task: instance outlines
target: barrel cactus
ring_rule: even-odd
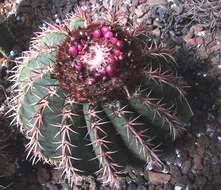
[[[64,175],[71,184],[76,183],[89,173],[94,172],[103,183],[112,186],[118,186],[123,164],[132,156],[146,164],[147,168],[155,167],[162,168],[164,164],[155,153],[152,143],[152,137],[148,135],[150,128],[170,133],[174,139],[184,127],[192,115],[191,109],[185,97],[185,93],[183,89],[184,84],[180,78],[173,74],[175,64],[163,61],[173,59],[169,50],[145,42],[147,32],[141,27],[127,26],[120,26],[118,22],[108,15],[106,19],[94,22],[86,13],[79,9],[76,13],[70,16],[60,24],[46,24],[32,41],[30,49],[19,59],[14,80],[14,87],[17,94],[13,99],[17,123],[28,140],[27,149],[27,156],[32,159],[34,164],[41,159],[62,169]]]

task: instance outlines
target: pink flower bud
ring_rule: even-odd
[[[112,65],[115,65],[117,63],[115,58],[113,56],[108,58],[108,63]]]
[[[100,75],[106,76],[106,71],[103,67],[100,72],[102,74]]]
[[[105,26],[104,25],[101,29],[102,33],[104,34],[108,32],[109,31],[109,27]]]
[[[78,44],[77,47],[78,51],[82,51],[83,47],[83,45],[82,44]]]
[[[92,34],[93,38],[100,38],[101,36],[101,31],[99,29],[95,30]]]
[[[114,52],[115,56],[119,57],[122,53],[119,49],[114,49]]]
[[[111,39],[113,37],[113,33],[111,31],[107,31],[104,35],[104,38]]]
[[[109,65],[105,68],[106,73],[106,77],[107,76],[111,77],[114,73],[113,74],[114,70],[113,67]]]
[[[122,53],[119,57],[118,55],[118,59],[122,61],[123,60],[123,56]]]
[[[82,69],[82,65],[80,64],[75,64],[74,66],[77,71],[80,71]]]
[[[114,45],[116,45],[116,44],[118,40],[116,37],[112,37],[111,39],[111,43]]]
[[[116,42],[116,46],[119,48],[122,48],[123,46],[123,42],[119,40]]]
[[[69,51],[69,54],[74,57],[77,56],[78,52],[78,48],[75,46],[71,46],[68,51]]]

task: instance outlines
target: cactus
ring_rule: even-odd
[[[119,186],[120,174],[126,161],[124,154],[128,154],[146,164],[147,168],[157,167],[161,168],[165,165],[158,157],[151,142],[152,138],[148,134],[147,130],[152,129],[170,133],[173,139],[184,129],[184,125],[188,122],[192,115],[191,109],[185,97],[184,84],[181,78],[173,74],[174,66],[172,62],[173,58],[168,49],[145,43],[145,30],[132,26],[127,29],[109,17],[99,22],[89,21],[87,13],[79,9],[76,13],[70,16],[60,24],[49,24],[40,31],[33,40],[29,51],[24,53],[15,69],[16,74],[13,78],[14,86],[17,94],[13,100],[16,119],[21,131],[29,141],[26,146],[27,152],[27,157],[32,159],[33,163],[43,160],[48,163],[52,164],[63,170],[63,174],[71,184],[76,183],[89,173],[95,172],[103,184],[108,184],[112,186]],[[163,60],[171,60],[170,63]]]

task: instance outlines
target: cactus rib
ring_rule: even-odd
[[[149,147],[146,140],[145,140],[141,130],[139,132],[133,127],[136,126],[143,125],[143,123],[139,123],[135,121],[139,118],[137,117],[133,117],[127,118],[125,114],[127,111],[126,112],[122,110],[119,106],[119,104],[113,103],[111,104],[106,104],[103,108],[109,119],[110,119],[117,131],[121,136],[125,143],[128,144],[128,148],[141,159],[145,161],[147,165],[153,164],[161,167],[164,165],[163,164],[156,155]]]
[[[111,184],[111,185],[119,187],[119,182],[118,177],[116,174],[117,170],[116,168],[117,164],[113,162],[113,158],[112,160],[111,155],[115,152],[111,152],[108,147],[109,142],[105,139],[105,135],[108,135],[102,130],[102,126],[105,126],[106,122],[101,119],[98,115],[99,111],[97,111],[93,108],[94,106],[88,104],[84,104],[83,107],[85,119],[88,130],[89,136],[90,134],[91,144],[93,145],[95,153],[96,153],[96,159],[99,159],[101,167],[101,169],[96,173],[101,173],[101,178],[104,184]]]

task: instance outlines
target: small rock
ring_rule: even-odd
[[[181,173],[178,167],[176,166],[171,164],[170,167],[170,173],[171,173],[173,177],[182,177]]]
[[[179,5],[174,3],[174,4],[171,5],[171,9],[173,9],[176,13],[176,14],[180,15],[183,11],[183,5],[182,7],[181,2]]]
[[[100,190],[111,190],[111,188],[106,186],[102,186],[101,188],[100,186]]]
[[[153,36],[158,37],[160,37],[161,33],[160,29],[158,28],[154,29],[152,32]]]
[[[153,6],[160,5],[166,5],[167,4],[166,0],[149,0],[147,1],[149,5]]]
[[[205,186],[203,190],[219,190],[220,189],[220,185],[218,189],[214,188],[213,188],[212,184],[210,185],[206,185],[206,188]]]
[[[217,112],[217,120],[219,123],[220,125],[221,123],[221,107],[220,107]]]
[[[132,3],[132,7],[134,7],[134,8],[138,6],[139,4],[139,0],[133,0]]]
[[[61,172],[59,170],[53,169],[51,172],[52,180],[51,178],[52,183],[57,184],[60,182],[61,176]]]
[[[182,186],[189,183],[189,178],[188,180],[187,176],[181,174],[181,172],[179,168],[173,165],[171,165],[170,168],[170,172],[172,175],[171,182],[170,180],[171,184],[179,185]]]
[[[200,145],[201,146],[205,148],[208,148],[210,141],[209,143],[209,139],[206,135],[202,135],[199,139],[198,141]]]
[[[156,189],[155,185],[151,184],[149,184],[148,189],[151,190],[156,190]]]
[[[182,174],[186,175],[190,169],[191,167],[191,161],[190,160],[186,160],[185,162],[184,160],[182,167],[181,168]]]
[[[183,190],[183,187],[178,185],[175,185],[174,190]]]
[[[214,184],[214,188],[211,189],[215,190],[220,190],[220,185],[218,185]]]
[[[39,184],[31,184],[30,187],[29,185],[27,189],[32,190],[40,190],[41,189],[41,185]]]
[[[100,190],[111,190],[111,188],[106,186],[102,186],[101,185]]]
[[[174,181],[176,182],[174,184],[181,186],[185,186],[186,184],[190,184],[190,180],[186,177],[188,176],[183,175],[185,176],[175,178]]]
[[[148,174],[149,182],[152,184],[165,184],[169,182],[171,178],[171,175],[169,174],[160,173],[149,171]]]
[[[88,177],[87,180],[89,184],[89,189],[92,190],[96,190],[97,188],[97,186],[94,178],[92,177]]]
[[[147,190],[147,187],[143,186],[138,186],[136,190]]]
[[[213,180],[213,184],[217,184],[221,185],[221,174],[217,174],[219,175],[215,175]]]
[[[203,168],[202,161],[202,157],[198,155],[195,155],[193,159],[193,168],[196,170],[202,170]]]
[[[196,186],[197,187],[200,189],[204,187],[207,182],[207,181],[206,177],[202,176],[197,176],[195,179],[195,183],[194,183]],[[220,180],[221,178],[219,178],[219,182]]]
[[[125,178],[123,178],[120,182],[120,186],[122,190],[126,190],[127,186],[127,182]]]
[[[198,24],[196,25],[195,25],[190,28],[190,32],[196,35],[201,32],[203,31],[203,26],[199,24]]]
[[[173,188],[171,184],[169,183],[164,185],[164,190],[171,190]]]
[[[182,162],[181,160],[177,158],[174,163],[174,165],[179,167],[180,168],[181,168],[183,163]]]
[[[135,179],[135,183],[138,185],[144,186],[146,183],[146,181],[144,177],[143,176],[139,176]]]
[[[134,11],[134,12],[138,18],[139,17],[140,17],[145,14],[145,10],[146,10],[145,6],[142,4],[138,6],[137,7]]]
[[[41,166],[37,169],[37,176],[38,182],[42,185],[43,185],[50,180],[50,173],[49,172],[45,167]]]
[[[188,172],[187,176],[189,180],[193,182],[195,180],[195,176],[192,172]]]
[[[163,6],[160,6],[156,8],[156,13],[155,11],[156,16],[159,20],[159,22],[164,23],[166,23],[166,21],[169,15],[168,9],[167,8]]]
[[[136,190],[137,185],[133,182],[130,182],[128,185],[128,186],[127,190]]]

